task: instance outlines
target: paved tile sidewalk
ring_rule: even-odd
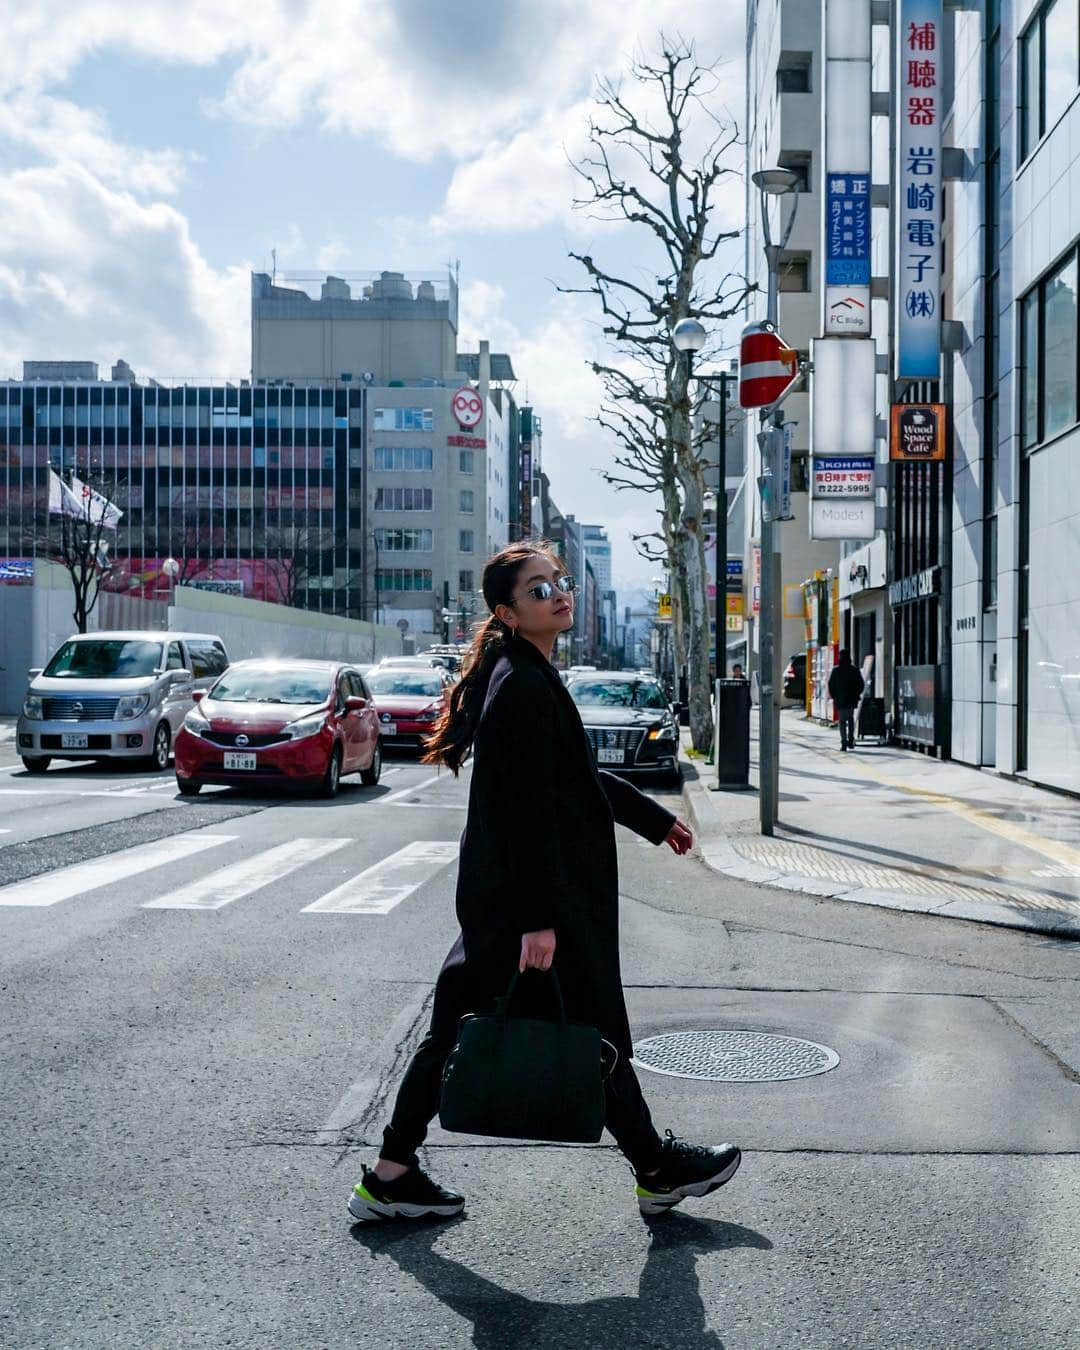
[[[719,873],[813,895],[996,924],[1080,939],[1080,802],[990,773],[863,741],[850,753],[840,752],[837,731],[805,720],[798,711],[786,711],[781,718],[780,823],[772,839],[759,835],[756,724],[752,729],[750,792],[719,792],[710,788],[711,767],[684,755],[685,795],[705,861]]]

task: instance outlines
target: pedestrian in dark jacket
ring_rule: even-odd
[[[644,1213],[661,1213],[690,1196],[703,1196],[729,1180],[741,1161],[737,1147],[695,1147],[670,1135],[660,1140],[630,1061],[633,1049],[620,975],[615,821],[682,856],[693,846],[692,832],[664,808],[623,780],[597,768],[579,713],[550,660],[558,635],[573,626],[575,584],[548,545],[522,542],[495,554],[484,567],[481,589],[491,614],[475,638],[448,710],[434,730],[424,757],[458,772],[471,748],[473,767],[466,826],[461,841],[456,907],[461,929],[437,979],[431,1026],[405,1073],[378,1160],[353,1189],[348,1208],[357,1220],[458,1214],[465,1198],[436,1184],[420,1168],[416,1153],[439,1106],[442,1072],[465,1013],[488,1013],[516,970],[557,970],[569,1020],[594,1025],[618,1052],[616,1067],[605,1082],[606,1125],[635,1171],[639,1204]],[[539,974],[532,977],[535,1016],[549,1007]]]
[[[861,674],[854,666],[847,650],[840,650],[838,657],[838,662],[830,674],[828,684],[829,693],[838,712],[842,751],[854,749],[855,737],[855,711],[864,689],[864,681]]]

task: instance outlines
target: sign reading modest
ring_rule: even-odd
[[[945,423],[946,407],[942,404],[892,404],[891,412],[890,458],[894,461],[942,461],[946,458]]]
[[[811,537],[816,540],[833,539],[849,540],[860,539],[872,539],[875,534],[875,505],[872,499],[811,499]]]
[[[826,258],[826,285],[842,287],[870,287],[870,269],[871,215],[870,204],[870,175],[866,173],[826,173],[825,228]]]
[[[817,498],[837,497],[848,498],[872,498],[874,490],[874,467],[875,461],[873,456],[837,456],[833,457],[815,456],[812,462],[812,497]]]
[[[941,121],[943,97],[941,74],[942,46],[942,0],[900,0],[899,10],[896,85],[897,164],[895,178],[898,210],[896,283],[896,375],[901,378],[938,378],[940,365],[941,243]]]

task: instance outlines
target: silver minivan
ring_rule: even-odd
[[[194,691],[207,688],[229,666],[223,641],[215,635],[156,631],[116,631],[74,635],[61,645],[43,670],[30,670],[30,682],[17,726],[17,746],[29,773],[43,773],[53,758],[76,760],[120,757],[142,761],[148,768],[166,769],[173,739],[192,704]]]

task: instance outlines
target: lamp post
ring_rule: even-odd
[[[175,601],[175,590],[176,578],[180,571],[180,563],[171,556],[162,561],[161,571],[166,575],[169,581],[169,598],[168,603],[171,607]]]
[[[759,629],[760,698],[759,737],[759,805],[761,834],[772,835],[777,817],[779,786],[779,706],[776,696],[776,640],[779,621],[777,594],[780,566],[775,525],[779,509],[779,485],[783,435],[776,402],[761,409],[761,430],[758,437],[762,463],[758,483],[761,499],[761,587]],[[778,285],[781,254],[790,236],[798,205],[799,176],[792,170],[776,167],[755,172],[751,179],[759,191],[764,249],[768,272],[767,321],[778,328]],[[794,199],[778,244],[773,241],[769,224],[769,198],[790,196]]]

